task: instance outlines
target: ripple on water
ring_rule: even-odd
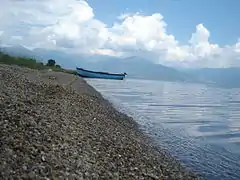
[[[194,170],[199,172],[207,179],[240,179],[240,89],[236,90],[215,88],[196,84],[185,84],[142,80],[132,80],[127,79],[126,81],[121,81],[89,80],[88,82],[103,94],[107,98],[115,104],[117,108],[133,117],[141,125],[143,130],[157,142],[161,146],[168,149],[173,155]]]

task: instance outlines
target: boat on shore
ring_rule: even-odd
[[[125,73],[117,74],[113,73],[103,72],[92,71],[81,68],[76,68],[77,70],[77,74],[82,77],[87,78],[94,78],[107,79],[122,80],[124,79],[127,74]]]

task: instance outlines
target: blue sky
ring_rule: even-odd
[[[0,45],[5,46],[21,45],[30,49],[39,48],[43,48],[50,51],[55,50],[67,52],[77,56],[88,54],[95,55],[104,55],[122,58],[133,56],[143,58],[155,63],[174,66],[193,67],[227,67],[240,66],[240,24],[238,18],[240,15],[240,0],[148,0],[82,0],[46,0],[42,1],[24,0],[19,1],[13,0],[1,0],[0,13]]]
[[[186,43],[189,39],[197,24],[203,23],[206,28],[211,31],[210,41],[212,41],[222,45],[227,44],[234,44],[240,36],[240,0],[150,0],[89,0],[88,1],[91,7],[93,7],[95,15],[99,19],[110,25],[116,21],[116,17],[120,14],[124,12],[141,12],[148,15],[155,13],[161,13],[168,25],[167,30],[172,34],[182,43]]]

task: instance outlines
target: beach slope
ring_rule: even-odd
[[[137,125],[132,119],[114,109],[108,101],[107,101],[81,78],[70,74],[58,72],[49,72],[45,70],[40,71],[16,66],[0,65],[0,173],[0,179],[18,178],[27,179],[39,179],[43,178],[56,179],[161,179],[199,179],[192,173],[187,171],[185,168],[163,151],[158,150],[152,147],[150,140],[142,134]]]

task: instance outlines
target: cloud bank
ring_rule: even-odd
[[[22,45],[32,48],[42,48],[64,50],[74,53],[101,54],[106,55],[123,57],[136,55],[149,59],[156,63],[161,63],[171,65],[197,67],[219,67],[240,66],[240,39],[234,44],[221,47],[217,44],[213,44],[209,42],[210,32],[203,24],[196,25],[196,30],[191,36],[188,43],[184,45],[179,43],[172,34],[167,32],[167,24],[161,14],[157,13],[150,15],[145,15],[137,13],[127,14],[123,14],[116,18],[114,25],[110,27],[106,24],[95,17],[93,8],[86,1],[80,0],[44,0],[40,1],[34,0],[1,0],[0,15],[0,39],[2,44],[13,45]]]

